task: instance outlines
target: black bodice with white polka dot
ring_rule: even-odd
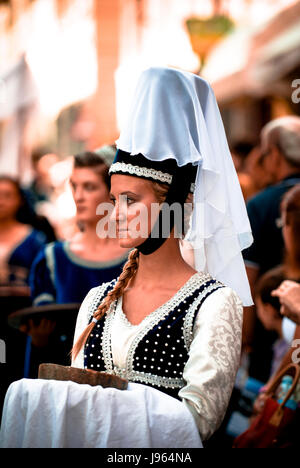
[[[151,328],[144,331],[138,341],[130,348],[126,369],[119,369],[113,365],[109,337],[104,335],[109,333],[109,326],[105,325],[106,317],[97,323],[85,347],[85,357],[84,362],[85,368],[116,374],[129,380],[146,384],[158,389],[178,399],[178,392],[185,384],[183,378],[183,372],[189,356],[189,348],[192,338],[194,321],[201,305],[210,293],[224,286],[210,277],[193,290],[188,291],[181,301],[175,304],[166,314],[162,313],[161,319],[158,318]],[[110,290],[109,286],[105,294]]]

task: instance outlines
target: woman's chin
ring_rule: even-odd
[[[129,249],[134,248],[140,245],[143,241],[143,239],[139,238],[137,239],[129,237],[119,237],[118,242],[119,240],[119,246],[123,248]]]
[[[95,217],[88,214],[81,213],[76,215],[76,222],[82,224],[96,224],[96,223],[98,219],[99,218],[95,218]]]

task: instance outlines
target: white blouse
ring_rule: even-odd
[[[242,303],[236,294],[227,286],[211,293],[203,303],[197,315],[193,329],[193,337],[189,352],[189,358],[184,368],[183,377],[186,384],[179,392],[179,396],[187,407],[193,414],[202,439],[205,440],[211,436],[222,422],[230,399],[240,361],[243,311]],[[132,325],[127,319],[122,310],[122,297],[117,302],[115,314],[111,330],[111,340],[113,364],[120,369],[124,369],[131,344],[139,333],[151,322],[153,314],[163,312],[164,306],[151,313],[139,325]],[[90,316],[89,308],[95,296],[103,286],[91,290],[83,302],[78,315],[74,339],[74,344],[88,323]],[[72,363],[74,367],[84,368],[84,356],[83,349]],[[188,288],[189,280],[182,289]]]

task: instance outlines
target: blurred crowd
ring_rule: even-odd
[[[243,252],[247,272],[255,305],[244,309],[243,343],[241,365],[228,414],[226,435],[233,437],[248,429],[252,417],[261,413],[273,382],[282,370],[290,363],[300,364],[300,329],[299,325],[300,285],[300,118],[295,116],[287,116],[269,121],[261,131],[259,146],[249,149],[244,145],[238,145],[232,149],[234,162],[236,166],[246,203],[254,240],[253,244]],[[293,396],[299,404],[300,400],[300,385]]]
[[[39,364],[45,362],[70,365],[70,356],[77,314],[81,303],[91,288],[118,277],[129,253],[120,248],[117,240],[100,235],[97,225],[101,217],[96,214],[97,206],[103,202],[110,203],[109,195],[110,185],[108,174],[109,165],[115,154],[115,147],[106,146],[95,152],[85,152],[75,155],[66,161],[59,161],[57,155],[40,151],[33,154],[33,162],[35,176],[30,186],[23,187],[17,180],[5,175],[0,175],[0,299],[1,303],[0,328],[0,339],[4,341],[6,346],[6,365],[1,367],[1,384],[0,391],[2,400],[9,383],[23,377],[34,378],[38,376]],[[58,205],[65,205],[64,213],[59,211]]]
[[[0,299],[2,303],[0,322],[0,336],[7,344],[6,384],[23,377],[37,378],[39,363],[47,362],[69,365],[75,321],[80,304],[90,289],[119,275],[129,253],[119,247],[117,240],[99,236],[97,228],[100,217],[95,210],[101,202],[110,202],[108,169],[115,154],[115,146],[106,146],[94,152],[84,152],[61,161],[56,154],[41,149],[32,155],[34,177],[30,186],[23,187],[14,179],[4,174],[0,175]],[[260,405],[271,379],[287,364],[297,357],[297,340],[300,334],[300,117],[286,116],[269,122],[262,130],[259,144],[255,147],[247,141],[238,142],[230,149],[246,203],[254,239],[253,245],[243,253],[255,306],[245,309],[241,365],[230,406],[222,428],[216,436],[222,441],[237,435],[246,427],[252,415],[260,410]],[[244,391],[249,381],[255,382],[257,390],[245,396]]]

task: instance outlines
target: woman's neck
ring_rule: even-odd
[[[70,242],[70,248],[73,253],[88,260],[101,261],[106,261],[126,256],[126,249],[121,248],[119,245],[118,239],[114,239],[107,237],[102,237],[98,235],[96,228],[96,224],[86,224],[82,232],[79,232],[73,236]]]
[[[182,257],[178,239],[171,238],[167,239],[161,247],[153,253],[149,255],[139,254],[138,269],[134,279],[135,286],[144,284],[153,285],[163,284],[166,285],[166,278],[170,284],[177,282],[180,284],[194,274],[195,270],[186,263]]]
[[[85,226],[82,232],[76,233],[71,242],[72,243],[79,243],[90,248],[101,248],[104,246],[106,246],[111,243],[111,239],[107,238],[103,238],[98,235],[96,230],[96,226]]]
[[[103,245],[110,244],[114,244],[119,245],[119,243],[118,238],[111,235],[106,231],[102,231],[98,229],[99,223],[99,219],[98,217],[95,221],[85,222],[83,225],[82,232],[81,230],[80,236],[81,238],[93,243],[97,243],[98,245],[103,244]]]
[[[97,231],[97,223],[85,223],[83,229],[81,233],[80,232],[81,237],[92,242],[96,242],[100,241],[105,240],[98,236]]]
[[[5,218],[0,220],[0,232],[5,232],[13,229],[17,226],[22,225],[14,218]]]

